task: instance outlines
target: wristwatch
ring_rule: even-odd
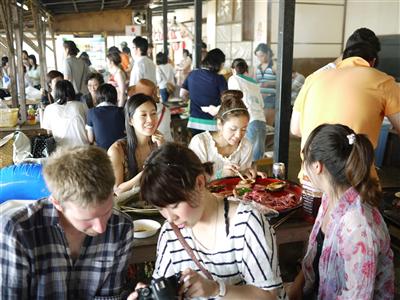
[[[219,290],[218,295],[217,295],[214,297],[218,299],[224,297],[226,294],[226,287],[225,283],[221,280],[216,280],[217,283],[219,287]]]

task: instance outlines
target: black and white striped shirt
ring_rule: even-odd
[[[200,262],[212,275],[216,279],[222,280],[228,285],[242,285],[246,284],[253,285],[266,290],[280,289],[280,299],[285,299],[278,261],[277,247],[275,240],[275,232],[263,215],[248,205],[239,204],[235,214],[230,223],[229,235],[218,241],[214,249],[206,249],[197,243],[190,228],[180,229],[188,245],[193,249],[194,254]],[[169,223],[165,222],[161,230],[157,248],[157,259],[153,277],[158,278],[162,276],[167,277],[189,268],[202,274],[178,240]]]

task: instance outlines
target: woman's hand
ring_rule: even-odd
[[[134,300],[138,299],[139,296],[138,291],[139,289],[147,287],[144,283],[139,282],[136,286],[135,289],[135,291],[128,296],[127,300]]]
[[[183,283],[180,289],[180,294],[184,294],[185,298],[205,297],[207,298],[212,297],[218,294],[219,290],[219,286],[217,282],[212,280],[207,279],[202,276],[198,273],[189,268],[187,268],[182,272],[181,276],[181,280]]]
[[[258,173],[255,169],[251,168],[249,168],[245,170],[242,173],[245,177],[251,179],[255,179],[257,177]]]
[[[153,143],[156,143],[159,148],[163,143],[164,145],[165,140],[163,135],[157,130],[151,137]]]
[[[232,164],[228,163],[223,166],[222,173],[222,177],[236,176],[239,171],[239,166],[236,164]]]
[[[294,281],[288,289],[288,294],[289,300],[302,300],[303,288],[305,282],[304,275],[302,271],[300,271],[298,275],[296,277]]]

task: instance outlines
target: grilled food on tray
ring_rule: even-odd
[[[252,188],[255,182],[255,180],[253,179],[244,179],[246,180],[242,180],[235,186],[234,193],[237,196],[241,196],[248,192],[252,191]]]
[[[271,192],[281,191],[286,185],[286,182],[282,181],[278,181],[271,183],[266,186],[266,190],[267,190]]]

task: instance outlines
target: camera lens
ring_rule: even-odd
[[[149,296],[151,294],[151,290],[150,289],[146,287],[147,288],[143,288],[141,291],[141,295],[145,297]]]

